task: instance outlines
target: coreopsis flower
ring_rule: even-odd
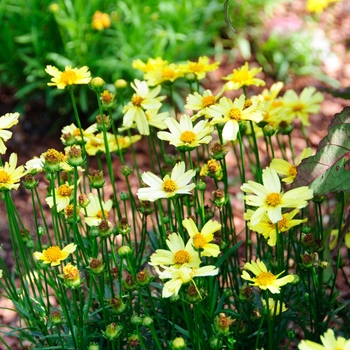
[[[217,69],[220,63],[221,62],[216,62],[210,63],[209,58],[205,56],[200,56],[202,57],[199,57],[197,62],[193,61],[188,61],[188,63],[186,64],[180,65],[180,67],[185,74],[187,74],[191,73],[195,75],[196,79],[196,80],[200,80],[206,77],[206,73],[209,72],[213,71]]]
[[[186,114],[182,114],[180,118],[180,122],[177,122],[177,120],[171,117],[164,120],[164,122],[167,126],[170,132],[164,131],[159,131],[157,134],[158,138],[162,140],[169,141],[170,144],[175,146],[179,151],[186,151],[191,150],[197,147],[202,144],[208,144],[212,139],[211,134],[213,130],[213,126],[209,125],[207,120],[203,120],[198,122],[194,127],[190,117]]]
[[[200,175],[201,177],[206,176],[208,176],[215,179],[219,181],[221,181],[223,177],[223,171],[220,162],[219,162],[215,159],[209,159],[202,167],[200,171]]]
[[[307,148],[302,151],[302,152],[296,161],[296,163],[292,165],[292,164],[283,159],[275,158],[271,161],[270,167],[275,170],[278,174],[286,176],[281,180],[284,182],[291,184],[294,180],[297,174],[297,167],[301,162],[302,160],[311,156],[313,152],[311,148]]]
[[[246,108],[246,99],[243,93],[239,98],[237,98],[233,101],[225,97],[221,98],[218,105],[214,105],[208,108],[207,111],[209,116],[214,117],[211,121],[212,124],[219,124],[223,123],[225,124],[222,130],[222,134],[224,142],[236,140],[239,129],[239,123],[242,121],[253,121],[257,123],[263,119],[262,111],[258,102],[252,102],[250,106]]]
[[[95,136],[94,134],[97,130],[97,124],[95,123],[90,126],[86,129],[82,129],[80,132],[80,129],[73,123],[71,124],[66,126],[61,130],[62,134],[60,139],[64,145],[70,145],[76,143],[80,143],[82,142],[81,131],[83,136],[84,142],[86,142]],[[71,140],[71,144],[67,144],[67,140]]]
[[[157,249],[151,256],[149,265],[156,266],[174,266],[178,268],[182,266],[186,266],[196,268],[200,266],[201,261],[197,253],[194,249],[190,240],[189,240],[185,246],[184,242],[180,235],[176,233],[171,233],[168,237],[166,241],[169,250],[161,249]]]
[[[111,25],[111,21],[109,16],[107,13],[103,13],[100,11],[96,11],[93,16],[92,19],[92,28],[96,30],[101,31],[104,29],[109,28]]]
[[[104,138],[104,133],[100,132],[87,140],[85,147],[86,153],[91,156],[93,156],[99,153],[106,153],[106,150]],[[115,143],[115,137],[112,133],[106,132],[106,136],[110,152],[112,148],[116,148],[114,147]]]
[[[233,69],[233,73],[222,79],[229,81],[226,85],[227,90],[237,90],[243,87],[252,85],[257,86],[264,86],[266,82],[262,80],[255,77],[258,73],[262,71],[262,67],[249,69],[249,63],[245,62],[243,66],[237,69]]]
[[[189,170],[185,172],[185,162],[178,162],[174,167],[172,171],[170,177],[168,174],[162,179],[150,172],[146,172],[142,174],[142,179],[145,184],[150,187],[140,188],[137,192],[138,198],[142,201],[154,201],[161,198],[169,198],[173,197],[178,194],[190,194],[190,192],[195,186],[195,184],[189,183],[196,174],[195,170]]]
[[[33,253],[36,259],[38,260],[42,260],[44,264],[49,264],[52,266],[56,266],[60,264],[63,260],[67,259],[70,254],[74,253],[77,247],[74,243],[70,243],[62,249],[60,247],[56,246],[52,246],[47,249],[45,249],[41,252],[35,252]]]
[[[210,90],[207,90],[203,91],[202,95],[197,92],[192,93],[194,94],[189,94],[186,99],[185,109],[192,110],[192,111],[196,111],[198,112],[191,117],[192,121],[193,121],[202,116],[208,117],[207,112],[207,108],[211,106],[216,104],[219,99],[222,95],[225,90],[225,87],[224,87],[214,96]]]
[[[123,150],[129,147],[133,144],[137,142],[142,138],[141,135],[124,136],[118,135],[117,136],[110,140],[110,144],[109,142],[110,148],[111,153],[112,151],[116,152],[120,149]]]
[[[169,112],[163,112],[159,113],[159,110],[147,110],[146,112],[145,110],[146,117],[149,125],[158,129],[163,130],[167,128],[167,124],[164,122],[166,118],[170,117],[169,116]]]
[[[214,276],[218,274],[219,269],[212,265],[196,268],[184,265],[179,268],[176,268],[172,266],[164,269],[163,271],[158,270],[160,280],[161,279],[170,279],[163,285],[162,296],[163,298],[167,298],[173,296],[177,296],[182,285],[191,282],[196,286],[194,279],[196,277]]]
[[[220,253],[220,249],[217,244],[211,243],[214,239],[214,233],[221,229],[221,224],[216,221],[210,220],[206,223],[200,231],[198,229],[194,221],[190,218],[191,219],[186,219],[182,221],[182,225],[185,227],[190,237],[190,242],[196,251],[200,251],[200,256],[210,256],[217,257]]]
[[[332,3],[339,1],[340,0],[308,0],[306,5],[307,11],[312,12],[319,14],[327,7]]]
[[[242,273],[241,277],[246,280],[253,282],[252,286],[256,286],[263,290],[269,290],[272,294],[280,293],[280,287],[292,282],[294,279],[293,275],[288,275],[281,278],[278,278],[284,271],[276,275],[272,274],[271,272],[267,270],[266,265],[261,261],[257,260],[257,262],[251,261],[251,263],[247,262],[244,266],[244,270]],[[246,270],[251,271],[256,277],[251,277]]]
[[[123,109],[124,116],[123,121],[123,127],[129,128],[133,126],[133,123],[135,123],[141,135],[149,135],[149,125],[145,111],[148,110],[159,110],[161,106],[161,100],[165,98],[162,96],[158,96],[162,86],[158,86],[151,90],[148,86],[146,82],[135,79],[134,83],[130,83],[135,92],[131,100]]]
[[[269,220],[274,224],[283,219],[282,212],[281,214],[282,208],[297,208],[301,209],[307,205],[307,201],[313,197],[313,190],[308,188],[308,186],[304,186],[290,190],[284,193],[281,192],[281,183],[277,173],[274,169],[268,167],[264,169],[262,174],[263,184],[258,183],[250,180],[241,186],[242,192],[254,193],[244,196],[246,203],[251,206],[258,207],[252,215],[250,220],[252,225],[258,224],[261,220],[264,214],[267,213]]]
[[[46,85],[53,86],[57,86],[58,89],[65,89],[68,85],[68,87],[72,87],[78,84],[88,84],[91,79],[91,74],[88,67],[84,66],[80,68],[73,68],[70,66],[66,66],[63,72],[59,71],[56,67],[49,65],[48,64],[45,70],[48,74],[52,76],[51,81]]]
[[[154,59],[153,58],[149,58],[147,62],[145,64],[142,60],[138,59],[137,59],[132,62],[132,68],[140,70],[145,73],[157,70],[168,64],[168,62],[159,57],[158,57]]]
[[[57,188],[54,189],[54,194],[45,198],[47,203],[51,209],[54,205],[56,205],[56,211],[59,212],[65,209],[69,204],[72,198],[74,190],[74,185],[69,185],[66,181],[66,183],[61,185]]]
[[[81,284],[80,272],[79,272],[78,268],[70,263],[68,263],[63,269],[63,274],[57,275],[61,278],[62,278],[66,286],[72,288],[76,288],[80,286]]]
[[[276,224],[278,225],[278,233],[286,232],[292,227],[299,225],[307,221],[307,218],[303,219],[294,219],[295,215],[299,212],[299,209],[295,209],[290,212],[282,214],[282,219],[276,223],[272,223],[268,217],[267,213],[264,213],[260,220],[261,221],[253,226],[249,221],[254,213],[254,211],[249,208],[244,215],[244,219],[248,222],[248,226],[250,230],[254,231],[263,235],[265,239],[268,239],[267,243],[271,246],[275,246],[277,241]]]
[[[322,345],[321,345],[309,340],[302,340],[298,346],[298,350],[350,350],[350,340],[346,340],[345,338],[338,336],[340,337],[335,338],[335,335],[333,329],[329,329],[320,337],[321,339]]]
[[[283,97],[283,101],[286,108],[287,106],[286,114],[285,118],[291,122],[297,117],[304,126],[310,126],[309,115],[317,113],[320,109],[320,104],[324,98],[321,92],[316,92],[316,87],[305,87],[298,97],[297,93],[293,90],[287,90]]]
[[[9,161],[4,163],[6,164],[2,166],[0,166],[0,192],[14,189],[17,190],[19,186],[19,182],[22,177],[26,175],[26,173],[24,170],[24,166],[20,166],[16,168],[18,158],[16,153],[12,153],[9,158]]]
[[[19,113],[8,113],[0,117],[0,154],[5,154],[7,148],[4,143],[10,139],[12,135],[12,132],[8,130],[5,130],[10,128],[14,125],[18,124]]]
[[[183,77],[184,73],[181,68],[177,65],[173,63],[165,65],[159,66],[156,70],[152,70],[145,73],[144,78],[149,86],[155,86],[159,85],[163,83],[172,83],[179,78]]]
[[[89,200],[89,204],[84,208],[81,209],[81,211],[85,216],[85,223],[89,226],[98,226],[101,222],[103,220],[107,221],[110,226],[112,225],[107,219],[113,203],[111,199],[110,199],[105,202],[103,200],[100,204],[99,198],[91,193],[88,196]]]
[[[282,304],[278,299],[277,303],[273,298],[268,298],[268,307],[270,315],[270,317],[273,317],[278,315],[282,312],[284,312],[288,310],[286,307],[285,303],[282,302]],[[261,301],[264,309],[267,309],[267,304],[265,299],[262,299]]]

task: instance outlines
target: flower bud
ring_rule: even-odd
[[[124,201],[128,200],[129,196],[128,193],[122,192],[121,192],[119,196],[122,201]]]
[[[305,269],[309,269],[313,267],[314,266],[315,258],[315,254],[311,253],[312,254],[304,253],[306,254],[301,254],[302,264],[302,265]]]
[[[262,128],[263,132],[264,135],[268,137],[270,137],[274,135],[276,131],[273,126],[266,124],[268,125],[266,125]]]
[[[28,174],[24,177],[24,181],[22,181],[23,186],[28,190],[36,188],[39,182],[40,181],[35,180],[35,179],[32,174]]]
[[[211,149],[211,153],[212,157],[216,160],[220,160],[224,159],[229,150],[221,144],[219,142],[215,142]]]
[[[112,107],[114,103],[115,99],[115,94],[108,91],[109,90],[105,90],[101,93],[100,98],[100,99],[102,103],[103,107],[107,109]]]
[[[57,326],[57,325],[61,325],[63,322],[62,313],[59,311],[52,311],[50,317],[51,323]]]
[[[60,166],[61,158],[61,153],[54,149],[47,149],[49,150],[45,153],[44,154],[44,167],[47,172],[56,172],[61,170],[61,164]]]
[[[91,342],[88,347],[88,350],[100,350],[100,347],[98,343],[92,342]]]
[[[84,162],[84,160],[82,156],[82,149],[79,147],[81,146],[73,146],[69,149],[68,154],[67,163],[72,166],[74,167],[81,166]]]
[[[119,255],[123,258],[125,258],[132,254],[132,249],[128,246],[124,246],[126,245],[119,247],[118,250],[118,255]]]
[[[110,340],[114,340],[118,338],[121,333],[123,329],[124,328],[120,325],[115,323],[111,323],[106,327],[106,331],[102,331],[103,336],[107,339]]]
[[[153,213],[154,209],[154,206],[152,202],[148,201],[140,201],[140,208],[139,206],[138,211],[142,213],[143,215],[147,216]]]
[[[206,189],[206,183],[200,179],[198,183],[197,182],[197,186],[198,190],[203,191],[207,190]]]
[[[140,346],[140,342],[139,337],[137,334],[133,334],[128,337],[128,343],[130,347],[131,348],[135,348]]]
[[[98,131],[105,131],[109,130],[112,124],[112,120],[111,120],[110,116],[107,116],[103,114],[103,116],[99,115],[96,118],[96,126]]]
[[[288,135],[293,131],[294,127],[294,125],[293,124],[289,124],[284,121],[280,123],[278,128],[280,133],[284,135]]]
[[[185,338],[180,337],[176,337],[172,342],[171,344],[172,350],[185,350],[186,348],[186,343],[184,339]]]
[[[105,183],[103,172],[103,171],[98,170],[94,170],[88,175],[89,181],[89,183],[92,188],[99,189],[104,187]]]
[[[119,315],[125,312],[127,307],[125,303],[124,303],[120,297],[115,297],[109,300],[109,302],[111,307],[116,314]]]
[[[130,319],[130,321],[133,325],[137,325],[138,326],[142,324],[142,318],[140,316],[136,315],[132,315]]]
[[[123,79],[117,79],[114,84],[115,87],[119,90],[125,89],[127,87],[128,83]]]
[[[214,325],[217,332],[223,335],[228,335],[229,333],[229,328],[232,323],[233,323],[233,320],[231,320],[231,317],[225,315],[224,313],[220,313],[219,317],[216,317],[215,325]]]
[[[131,274],[128,274],[124,280],[123,281],[123,285],[124,289],[128,291],[132,291],[136,289],[137,287],[137,286]]]
[[[122,218],[121,220],[117,222],[116,227],[117,234],[120,234],[124,236],[129,234],[131,231],[131,226],[128,222],[126,218]]]
[[[90,81],[89,86],[92,90],[98,93],[101,93],[104,89],[104,87],[105,83],[103,79],[99,77],[95,77]]]
[[[86,194],[80,194],[78,197],[78,203],[81,208],[86,208],[90,202],[90,201],[87,196]]]
[[[219,209],[226,205],[226,204],[228,201],[228,197],[223,190],[219,189],[213,192],[212,192],[214,199],[212,202],[213,202],[215,206],[219,208]]]
[[[64,280],[64,284],[69,288],[77,288],[81,286],[81,280],[79,271],[76,266],[74,266],[70,263],[68,263],[63,269],[63,274],[57,275]]]
[[[153,319],[149,316],[145,316],[144,318],[143,316],[142,322],[143,326],[148,327],[150,327],[153,323]]]
[[[124,165],[121,167],[121,171],[122,175],[125,175],[123,176],[127,177],[132,174],[133,170],[133,167],[132,166]]]
[[[148,271],[145,268],[144,270],[137,273],[136,278],[137,284],[142,287],[145,286],[146,286],[150,283],[151,283],[154,278],[154,277],[149,275]]]
[[[109,221],[105,220],[101,220],[101,221],[97,227],[99,237],[107,237],[111,235],[111,223]]]
[[[102,260],[95,258],[90,258],[88,262],[89,262],[88,268],[92,274],[97,275],[98,275],[104,272],[105,267],[103,262],[102,261]]]

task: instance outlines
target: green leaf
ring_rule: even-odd
[[[298,173],[293,183],[293,188],[303,186],[308,186],[313,189],[316,195],[323,195],[332,192],[350,191],[350,172],[349,168],[350,144],[350,107],[345,107],[341,112],[335,115],[328,129],[328,134],[320,143],[315,155],[303,160],[297,169]]]

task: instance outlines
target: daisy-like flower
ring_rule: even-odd
[[[313,12],[319,14],[327,7],[332,3],[339,1],[340,0],[308,0],[307,3],[307,9],[309,12]]]
[[[48,196],[50,197],[46,197],[46,201],[50,208],[51,208],[56,204],[56,208],[57,212],[59,212],[65,209],[71,201],[74,189],[74,185],[70,185],[66,182],[65,184],[61,185],[57,188],[54,189],[54,195]],[[54,197],[55,195],[55,199],[56,203],[54,201]]]
[[[307,201],[313,197],[313,190],[308,188],[307,186],[304,186],[290,190],[284,193],[281,193],[281,183],[277,173],[274,169],[268,167],[263,170],[263,185],[250,180],[241,186],[241,190],[244,192],[253,193],[253,195],[249,195],[243,196],[247,204],[258,208],[251,217],[251,225],[255,225],[260,222],[264,213],[267,213],[269,220],[274,224],[283,219],[281,212],[283,208],[297,208],[301,209],[307,205]]]
[[[262,80],[255,77],[258,73],[262,71],[262,67],[249,69],[249,63],[245,62],[244,66],[233,70],[233,73],[222,79],[227,80],[226,86],[227,90],[237,90],[241,88],[241,87],[253,85],[256,86],[264,86],[265,82]]]
[[[202,95],[197,92],[192,93],[194,94],[189,94],[187,98],[186,97],[186,102],[185,109],[195,111],[199,111],[191,117],[192,121],[193,121],[202,116],[208,117],[207,116],[207,108],[216,104],[219,99],[222,95],[225,90],[224,86],[219,92],[217,95],[213,96],[212,92],[209,90],[205,90]]]
[[[85,216],[85,223],[89,226],[98,226],[102,220],[106,220],[109,226],[113,225],[108,221],[109,212],[112,208],[113,201],[110,199],[105,202],[100,203],[99,198],[91,193],[88,196],[89,203],[86,208],[82,208],[81,211]]]
[[[197,253],[192,246],[191,241],[187,242],[186,247],[183,240],[180,235],[176,233],[171,233],[168,237],[166,241],[169,250],[161,249],[157,249],[151,256],[149,265],[154,266],[174,266],[178,268],[182,266],[187,266],[193,268],[199,268],[201,261]]]
[[[213,126],[209,125],[207,120],[203,120],[198,122],[194,127],[190,117],[186,114],[182,114],[180,118],[180,122],[177,122],[175,118],[169,117],[164,121],[168,128],[170,132],[162,131],[157,133],[158,138],[162,140],[169,141],[170,144],[175,146],[179,151],[186,151],[191,150],[197,147],[201,144],[208,144],[212,139],[211,134],[213,130]]]
[[[0,117],[0,154],[5,154],[7,148],[4,143],[10,139],[12,135],[12,132],[8,130],[5,130],[10,128],[14,125],[18,124],[19,113],[8,113]]]
[[[18,158],[16,153],[12,153],[9,158],[9,162],[5,162],[5,166],[0,166],[0,192],[14,189],[17,190],[19,186],[19,184],[20,178],[27,174],[24,170],[24,166],[20,166],[16,168]]]
[[[43,250],[43,252],[35,252],[33,253],[35,257],[37,260],[41,260],[46,264],[51,264],[51,266],[56,266],[60,264],[62,260],[63,260],[67,259],[69,255],[75,252],[77,246],[75,244],[71,243],[70,243],[62,249],[60,247],[56,246],[52,246],[47,249]]]
[[[284,312],[288,310],[286,307],[285,303],[282,302],[282,304],[278,299],[277,303],[273,298],[268,298],[268,305],[270,316],[273,317],[278,315],[282,312]],[[267,304],[265,299],[262,299],[261,301],[264,309],[267,309]]]
[[[196,277],[214,276],[218,274],[219,269],[212,265],[202,267],[198,268],[194,268],[187,266],[182,266],[178,269],[173,267],[166,268],[161,272],[157,268],[160,279],[171,279],[165,283],[163,288],[162,295],[163,298],[167,298],[173,296],[177,296],[182,285],[191,282],[196,286],[196,285],[193,279]]]
[[[94,135],[88,139],[85,145],[85,149],[87,154],[91,156],[93,156],[99,153],[106,153],[106,149],[104,140],[104,136],[103,132],[97,133],[99,134]],[[106,132],[106,136],[110,151],[112,151],[113,145],[115,145],[115,138],[113,134],[108,132]]]
[[[216,221],[209,220],[203,227],[201,231],[199,231],[194,221],[190,218],[191,219],[186,219],[182,221],[183,227],[185,227],[190,237],[190,242],[196,251],[200,251],[200,256],[210,256],[217,257],[220,253],[220,249],[217,244],[211,243],[214,239],[214,233],[221,229],[221,225]]]
[[[62,134],[60,139],[64,145],[71,145],[77,143],[81,143],[82,141],[81,133],[79,128],[73,123],[71,124],[66,126],[62,128]],[[94,123],[86,129],[82,129],[83,139],[84,137],[84,142],[86,142],[95,136],[94,134],[97,130],[97,125],[98,124]]]
[[[168,83],[172,83],[179,78],[183,77],[184,73],[181,68],[177,65],[173,63],[165,65],[161,66],[160,66],[155,70],[149,71],[145,73],[144,78],[149,86],[156,86],[166,82]]]
[[[197,80],[200,80],[206,77],[206,73],[209,72],[213,71],[217,69],[220,63],[220,62],[209,63],[209,58],[205,56],[200,56],[197,62],[192,61],[188,61],[188,63],[183,65],[180,65],[180,67],[185,74],[187,74],[191,73],[195,75]]]
[[[145,111],[148,110],[158,110],[161,106],[161,100],[165,98],[162,96],[158,96],[162,87],[158,85],[155,89],[150,90],[146,82],[135,79],[134,83],[130,83],[135,92],[131,100],[123,109],[124,116],[123,121],[123,127],[129,128],[133,126],[133,123],[135,123],[141,135],[149,135],[149,125]]]
[[[267,243],[271,246],[275,246],[277,239],[276,228],[276,224],[271,222],[267,214],[268,213],[264,213],[260,220],[260,222],[254,225],[248,222],[248,226],[251,230],[263,235],[265,239],[268,239]],[[300,209],[295,209],[288,213],[282,214],[282,219],[277,222],[278,228],[278,232],[280,233],[288,231],[290,228],[301,224],[307,221],[307,218],[303,219],[293,219]],[[249,221],[254,213],[254,210],[248,209],[244,216],[245,221]]]
[[[134,60],[132,63],[132,68],[140,70],[145,73],[157,70],[164,66],[165,66],[169,63],[166,61],[159,57],[155,58],[149,58],[147,62],[145,63],[139,59]]]
[[[92,28],[96,30],[101,31],[104,29],[109,28],[111,25],[111,21],[109,16],[107,13],[103,13],[100,11],[96,11],[93,16],[92,21]]]
[[[339,337],[335,338],[335,335],[333,330],[332,329],[328,329],[320,338],[323,345],[321,345],[309,340],[302,340],[298,346],[298,350],[350,350],[350,340],[346,340],[345,338],[341,337]]]
[[[63,269],[63,274],[58,275],[59,277],[63,279],[65,284],[67,287],[76,288],[80,286],[81,284],[80,272],[79,272],[78,268],[70,263],[68,263]]]
[[[159,111],[157,110],[147,110],[146,112],[145,110],[146,117],[149,125],[161,130],[163,130],[167,128],[167,124],[164,122],[166,118],[170,117],[169,116],[169,112],[165,112],[159,113]]]
[[[309,115],[317,113],[320,109],[320,104],[324,98],[321,92],[316,92],[316,87],[307,87],[303,89],[299,97],[294,90],[287,90],[283,97],[284,104],[288,109],[286,112],[286,119],[292,122],[297,117],[304,126],[309,126]]]
[[[245,103],[246,99],[243,93],[239,98],[237,98],[233,101],[225,97],[221,98],[218,105],[214,105],[208,108],[207,111],[209,116],[213,117],[211,124],[218,124],[225,123],[222,132],[224,142],[236,140],[239,129],[239,122],[248,120],[253,121],[257,123],[263,119],[262,111],[258,102],[251,102],[249,108]]]
[[[129,137],[130,136],[125,136],[117,135],[117,137],[112,139],[110,145],[110,149],[111,153],[112,151],[116,152],[120,149],[123,150],[129,147],[133,144],[137,142],[142,138],[141,135],[133,135]]]
[[[161,198],[169,198],[173,197],[178,194],[190,194],[190,192],[195,186],[195,184],[189,183],[196,174],[196,170],[189,170],[185,172],[185,162],[182,161],[176,164],[173,169],[170,176],[168,174],[162,179],[150,172],[146,172],[142,174],[142,179],[144,183],[151,187],[141,188],[137,191],[138,198],[142,201],[154,201]]]
[[[51,81],[46,85],[53,86],[57,86],[58,89],[65,89],[68,85],[68,87],[72,87],[78,84],[88,84],[91,80],[91,74],[88,67],[84,66],[80,68],[73,68],[70,66],[66,66],[63,72],[59,71],[56,67],[49,65],[48,64],[45,70],[48,74],[52,76]]]
[[[261,261],[257,260],[257,262],[251,261],[251,263],[247,262],[244,266],[244,270],[242,273],[241,277],[246,280],[253,282],[252,286],[256,286],[263,290],[267,290],[268,289],[271,293],[276,294],[280,293],[280,287],[285,285],[294,281],[293,275],[288,275],[281,278],[277,278],[285,271],[283,271],[277,275],[275,275],[268,271],[266,265]],[[256,277],[251,277],[249,273],[245,270],[251,271]]]
[[[297,167],[301,162],[302,160],[311,156],[313,152],[311,148],[307,148],[302,151],[295,164],[292,165],[285,160],[284,159],[274,158],[269,166],[273,169],[274,169],[278,174],[286,176],[281,180],[284,182],[291,184],[294,180],[297,174]]]

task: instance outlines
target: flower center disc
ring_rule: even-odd
[[[193,241],[193,245],[195,249],[199,249],[203,248],[206,243],[207,243],[204,237],[201,233],[197,233],[192,237]]]
[[[69,187],[70,186],[68,186],[64,184],[59,187],[57,191],[60,196],[70,197],[69,196],[71,195],[72,191]]]
[[[202,72],[204,69],[204,65],[202,63],[192,62],[189,65],[189,69],[193,72]]]
[[[182,142],[191,144],[192,142],[196,140],[196,134],[194,132],[190,131],[185,131],[181,134],[180,139]]]
[[[175,264],[179,264],[181,265],[185,263],[188,263],[190,259],[190,254],[185,250],[179,250],[174,254],[174,258]]]
[[[134,106],[140,107],[143,100],[143,98],[142,97],[135,94],[132,97],[131,101]]]
[[[239,121],[241,120],[241,113],[240,109],[233,107],[235,108],[232,108],[229,112],[229,118],[234,120]]]
[[[4,170],[0,170],[0,183],[8,183],[8,182],[10,178],[10,177],[6,171]]]
[[[296,165],[294,165],[289,168],[289,172],[290,176],[294,176],[294,178],[297,174],[297,172]]]
[[[281,204],[281,195],[278,193],[270,193],[266,198],[266,204],[269,206],[275,207],[276,206],[280,204]]]
[[[205,107],[203,108],[208,107],[212,105],[215,104],[216,100],[215,102],[215,97],[210,95],[208,96],[204,96],[202,99],[202,106]]]
[[[52,246],[45,251],[44,255],[49,262],[53,262],[58,261],[61,255],[61,249],[57,246]]]
[[[162,77],[166,79],[170,79],[174,78],[175,74],[174,70],[172,69],[167,68],[162,70]]]
[[[270,272],[261,272],[257,277],[257,283],[258,281],[259,285],[266,286],[271,285],[276,279],[276,277]]]
[[[163,190],[168,193],[174,192],[175,191],[177,187],[175,181],[171,180],[173,179],[168,179],[163,182]]]
[[[96,213],[96,217],[100,219],[103,219],[108,216],[108,213],[105,209],[103,214],[102,210],[100,210]]]
[[[64,71],[61,76],[61,81],[67,85],[71,85],[75,84],[76,80],[77,80],[77,76],[75,72],[71,70],[67,71]]]
[[[233,75],[233,81],[238,82],[240,82],[248,80],[250,77],[248,72],[246,71],[235,71]]]
[[[292,109],[294,110],[292,111],[300,111],[304,109],[304,105],[301,103],[296,103],[298,104],[294,105]]]

